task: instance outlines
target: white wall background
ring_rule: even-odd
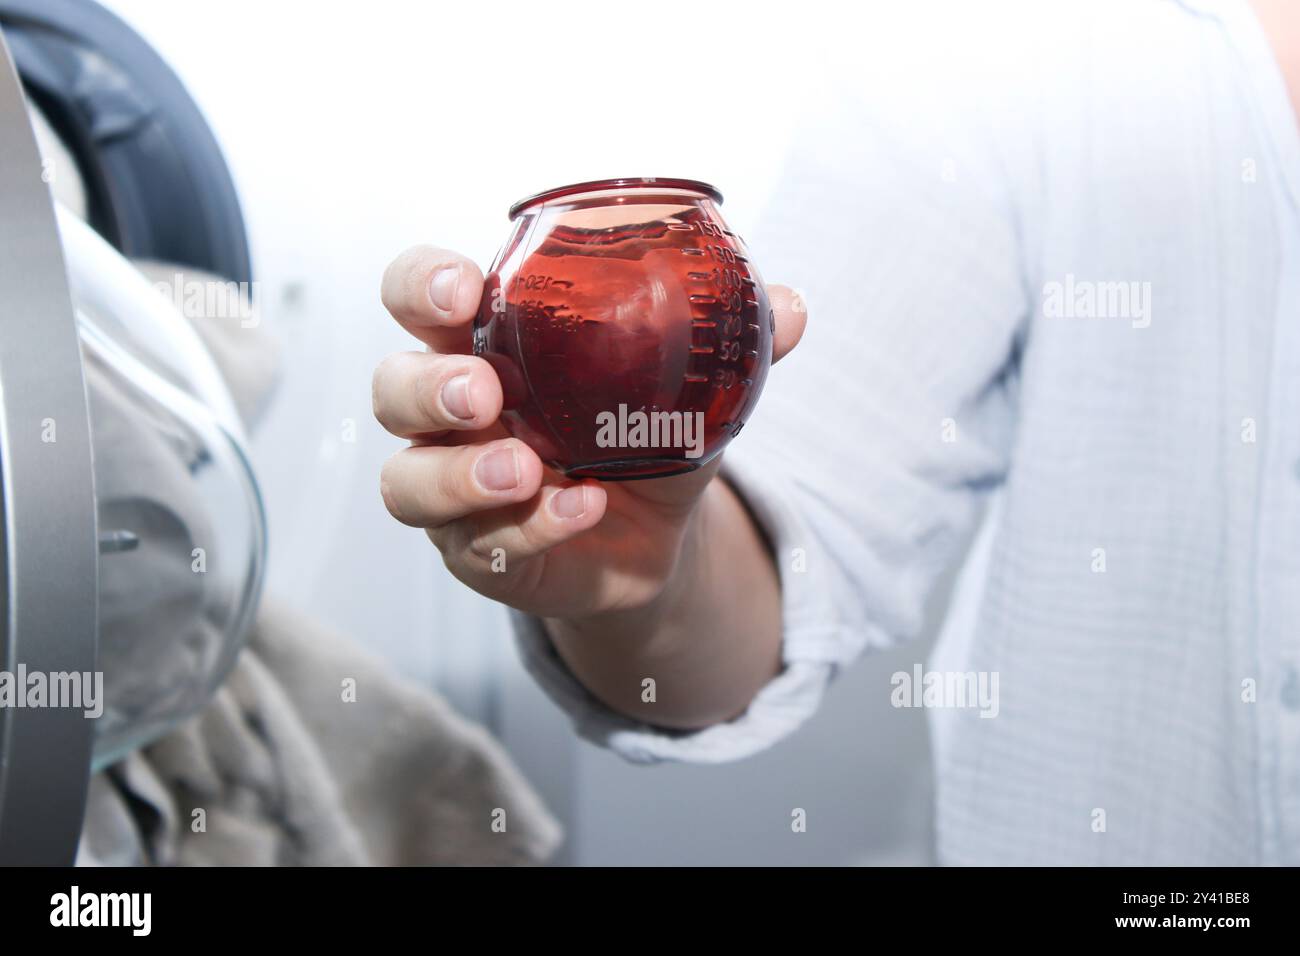
[[[109,5],[154,44],[190,87],[226,152],[247,216],[265,323],[286,343],[285,375],[276,406],[255,440],[255,457],[271,520],[270,590],[315,611],[422,683],[437,687],[500,733],[570,827],[570,862],[911,862],[926,859],[929,810],[924,719],[887,706],[889,673],[919,658],[915,646],[860,668],[834,690],[826,710],[799,736],[754,761],[727,768],[633,768],[572,738],[564,721],[518,670],[498,610],[455,583],[424,536],[389,519],[376,492],[379,466],[399,445],[372,422],[370,371],[383,354],[413,346],[379,306],[377,287],[384,266],[403,246],[425,241],[454,247],[487,264],[506,232],[508,204],[525,194],[563,183],[621,175],[686,176],[721,186],[730,223],[744,235],[769,196],[817,48],[808,38],[817,26],[809,5],[715,4],[324,2],[109,0]],[[790,834],[790,809],[805,806],[814,824],[802,837]],[[871,24],[824,19],[848,37]],[[781,279],[779,263],[762,264],[770,278]]]

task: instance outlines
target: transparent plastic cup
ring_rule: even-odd
[[[549,466],[573,478],[620,480],[663,477],[690,472],[715,457],[740,430],[756,404],[770,366],[774,319],[763,283],[744,244],[720,216],[721,195],[712,186],[691,180],[642,178],[605,180],[552,189],[516,203],[509,212],[515,226],[490,270],[475,327],[475,352],[495,366],[505,394],[503,421],[509,432],[529,444]]]

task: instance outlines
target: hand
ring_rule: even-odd
[[[424,528],[453,574],[476,591],[523,611],[548,618],[573,619],[643,607],[658,597],[672,575],[686,530],[718,468],[721,456],[695,472],[680,476],[623,483],[574,482],[546,467],[528,446],[508,434],[498,420],[502,405],[502,387],[491,365],[472,353],[472,324],[482,295],[483,275],[473,263],[454,252],[420,245],[404,252],[386,269],[381,294],[386,309],[429,351],[393,353],[376,368],[373,386],[375,416],[390,433],[413,442],[386,462],[381,475],[381,493],[390,512],[404,524]],[[774,360],[788,353],[801,337],[806,319],[801,301],[786,286],[767,287],[775,315]]]

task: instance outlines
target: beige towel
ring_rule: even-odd
[[[189,865],[522,864],[544,862],[560,841],[559,827],[489,734],[457,716],[442,699],[391,674],[383,664],[309,620],[266,601],[247,650],[205,713],[94,779],[79,863]]]

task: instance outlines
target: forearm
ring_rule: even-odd
[[[720,478],[712,481],[684,530],[680,553],[672,574],[660,596],[644,607],[574,621],[546,620],[546,627],[557,650],[577,678],[599,699],[616,711],[659,726],[690,730],[730,719],[742,713],[759,689],[780,670],[781,600],[778,574],[767,544],[739,497]],[[653,700],[646,700],[646,679],[653,680]]]

